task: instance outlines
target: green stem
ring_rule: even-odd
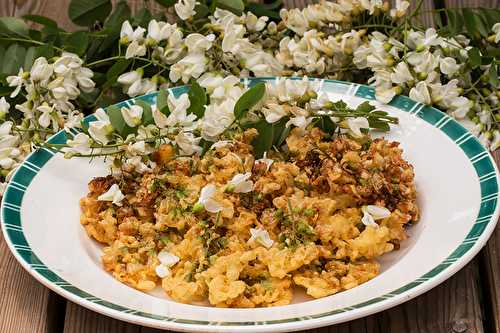
[[[29,43],[36,45],[44,46],[49,44],[30,39],[17,38],[13,38],[9,37],[10,38],[0,37],[0,40],[7,41],[13,41]],[[53,45],[50,46],[52,47],[60,52],[61,52],[64,50],[60,48]]]

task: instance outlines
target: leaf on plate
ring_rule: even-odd
[[[216,6],[222,9],[225,9],[232,12],[237,15],[241,15],[245,7],[245,6],[242,0],[215,0],[214,2]]]
[[[207,96],[204,88],[199,85],[194,79],[191,82],[190,88],[188,92],[189,102],[190,100],[190,106],[187,110],[187,114],[194,113],[198,118],[202,118],[204,114],[205,110],[205,106],[207,102]]]
[[[492,63],[489,70],[489,80],[490,84],[494,86],[498,86],[500,82],[498,76],[498,65],[494,63]]]
[[[168,91],[164,89],[160,89],[160,90],[157,97],[157,107],[159,111],[168,116],[170,114],[170,110],[168,104]]]
[[[263,97],[265,93],[266,89],[265,84],[261,82],[257,84],[245,92],[238,100],[235,105],[234,110],[234,115],[237,120],[241,119],[247,114],[249,110],[257,104]]]

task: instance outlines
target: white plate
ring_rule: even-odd
[[[246,309],[225,309],[181,304],[170,300],[159,290],[146,294],[124,285],[103,270],[100,262],[101,246],[88,237],[79,222],[79,199],[87,194],[87,183],[94,177],[108,173],[102,160],[67,159],[44,148],[32,154],[17,171],[7,189],[2,201],[2,230],[10,249],[18,261],[41,283],[72,301],[100,313],[137,324],[180,331],[259,332],[275,332],[307,329],[347,321],[395,306],[425,292],[451,276],[467,263],[481,249],[494,229],[498,216],[498,171],[490,155],[470,133],[452,119],[437,110],[400,96],[387,105],[379,107],[400,118],[400,124],[384,137],[390,140],[400,141],[406,159],[415,167],[418,201],[422,212],[421,221],[410,229],[410,238],[402,243],[401,249],[381,257],[382,271],[380,275],[356,288],[316,300],[295,299],[291,305],[268,308]],[[370,87],[349,83],[325,80],[323,88],[334,100],[342,99],[352,107],[366,100],[374,100],[374,91]],[[61,132],[50,139],[54,143],[66,142],[65,134]],[[137,98],[155,104],[156,93]],[[173,88],[174,95],[186,92],[186,87]],[[131,100],[121,104],[135,103]]]

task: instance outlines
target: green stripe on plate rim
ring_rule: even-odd
[[[94,296],[70,284],[48,268],[43,263],[32,251],[23,233],[20,215],[20,209],[24,192],[38,172],[54,155],[55,151],[48,149],[39,149],[31,154],[15,173],[5,192],[2,203],[2,226],[5,236],[19,256],[28,265],[50,284],[55,285],[77,297],[119,312],[156,320],[195,325],[244,326],[287,323],[321,318],[358,309],[387,300],[422,284],[433,278],[455,262],[473,247],[491,221],[497,206],[498,194],[498,186],[495,169],[487,151],[474,136],[470,135],[460,124],[447,115],[436,109],[414,101],[404,96],[397,96],[388,104],[394,107],[412,114],[439,129],[458,145],[466,155],[475,169],[480,182],[481,190],[481,203],[479,213],[473,226],[461,244],[442,262],[425,274],[413,281],[389,293],[352,306],[309,316],[276,320],[253,322],[233,322],[190,320],[179,318],[174,318],[138,311],[114,304]],[[375,90],[369,86],[333,80],[322,80],[328,87],[329,91],[358,97],[370,100],[375,100]],[[157,92],[117,103],[117,107],[133,105],[135,100],[141,100],[151,104],[156,103]],[[66,134],[62,131],[49,138],[49,143],[64,143],[67,139]],[[244,79],[244,82],[251,86],[259,82],[269,82],[277,78],[258,78]],[[168,89],[177,97],[189,89],[185,86]],[[84,119],[86,123],[96,119],[92,114]],[[303,80],[298,77],[293,77],[292,80]]]

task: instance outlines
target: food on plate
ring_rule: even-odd
[[[309,296],[320,298],[353,288],[379,275],[378,257],[397,249],[407,237],[407,228],[419,219],[413,168],[404,158],[398,142],[341,134],[331,135],[316,127],[292,128],[284,142],[286,149],[270,150],[259,158],[254,155],[254,141],[259,132],[254,127],[237,133],[229,140],[221,141],[202,153],[184,157],[170,142],[159,146],[152,155],[154,167],[142,174],[125,164],[120,174],[94,178],[89,184],[89,192],[81,201],[81,223],[90,237],[105,245],[102,254],[102,267],[121,282],[143,291],[149,291],[160,286],[171,299],[184,303],[208,302],[215,307],[260,307],[284,305],[291,303],[295,288],[303,288]]]

